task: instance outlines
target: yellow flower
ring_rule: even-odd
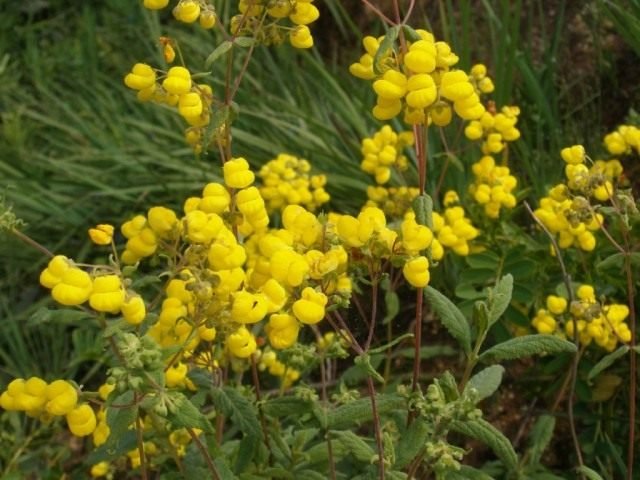
[[[319,15],[319,11],[311,2],[295,1],[293,12],[289,15],[289,19],[296,25],[307,25],[313,22],[318,19]]]
[[[156,77],[155,71],[149,65],[141,63],[136,63],[131,72],[125,76],[124,83],[130,88],[136,90],[141,90],[149,88],[155,85]]]
[[[88,273],[76,267],[71,267],[63,274],[59,283],[54,286],[51,293],[53,298],[59,303],[66,306],[72,306],[79,305],[88,300],[91,294],[93,286],[91,279]]]
[[[199,22],[200,26],[204,29],[209,29],[213,28],[216,24],[217,19],[214,12],[210,10],[205,10],[200,13]]]
[[[233,297],[233,304],[231,310],[231,315],[232,319],[239,323],[248,324],[253,324],[263,319],[267,313],[268,304],[264,295],[260,294],[253,294],[244,290],[236,292]]]
[[[181,0],[178,4],[173,10],[173,14],[176,19],[185,23],[191,23],[195,22],[198,18],[200,14],[200,5],[196,2],[192,0]]]
[[[309,267],[305,257],[291,250],[281,250],[275,252],[270,262],[270,273],[278,282],[292,287],[296,287],[302,284],[308,273]]]
[[[250,186],[254,180],[254,173],[250,170],[248,162],[244,158],[241,157],[237,158],[233,158],[224,164],[223,169],[224,180],[226,185],[231,188],[241,189]]]
[[[562,297],[551,295],[547,297],[546,302],[547,309],[552,313],[558,315],[564,313],[567,307],[567,300]]]
[[[45,406],[45,410],[52,415],[61,416],[65,415],[72,411],[76,407],[77,399],[78,399],[75,387],[68,382],[63,380],[56,380],[47,386],[45,392],[47,402]]]
[[[171,210],[165,207],[159,206],[150,208],[147,214],[148,223],[151,229],[161,238],[169,238],[178,224],[178,220],[176,214]]]
[[[192,117],[196,117],[200,116],[203,111],[203,104],[201,98],[199,94],[194,92],[190,92],[179,96],[178,108],[179,114],[186,118]]]
[[[325,315],[325,309],[328,299],[322,292],[318,292],[311,287],[306,287],[302,292],[301,298],[295,302],[292,307],[294,315],[303,323],[312,325],[317,323],[323,319]]]
[[[186,379],[187,377],[188,369],[187,365],[181,362],[175,362],[172,366],[165,371],[165,385],[170,388],[184,388]]]
[[[195,210],[186,214],[185,218],[187,226],[187,232],[189,240],[194,243],[201,243],[208,244],[215,238],[224,227],[222,219],[217,214],[208,214],[199,210]]]
[[[291,347],[297,340],[300,326],[297,321],[292,315],[286,314],[272,314],[269,319],[269,321],[265,328],[271,346],[276,349],[283,349]]]
[[[93,410],[87,403],[81,405],[69,412],[66,416],[67,423],[70,430],[73,435],[82,437],[92,434],[96,427],[96,423],[97,423],[95,414]]]
[[[97,478],[101,477],[106,476],[109,472],[110,467],[108,461],[104,461],[96,464],[91,467],[90,472],[91,476]],[[145,7],[147,3],[151,3],[151,0],[145,0]],[[168,3],[168,0],[162,0],[166,2],[164,4]],[[146,8],[151,8],[150,6]]]
[[[114,226],[107,224],[98,224],[95,228],[91,228],[88,232],[91,239],[95,244],[100,245],[108,245],[111,243],[114,231]]]
[[[121,312],[126,322],[132,325],[137,325],[141,323],[146,316],[146,309],[144,301],[140,295],[133,295],[124,301],[121,307]]]
[[[156,10],[158,10],[164,8],[168,5],[169,1],[170,0],[144,0],[143,4],[145,8]]]
[[[49,262],[48,266],[41,272],[40,279],[41,285],[47,288],[52,289],[58,284],[62,282],[62,277],[68,270],[72,268],[72,264],[68,258],[62,255],[55,255]]]
[[[433,234],[429,228],[423,225],[418,224],[412,216],[403,221],[401,226],[402,236],[402,244],[405,250],[410,254],[415,254],[429,247],[433,239]]]
[[[164,89],[171,94],[176,95],[182,95],[187,93],[191,90],[192,82],[190,73],[185,67],[175,66],[170,68],[162,84]]]
[[[199,202],[198,208],[207,213],[212,213],[221,214],[226,210],[230,204],[230,195],[226,188],[221,183],[210,183],[205,186],[202,194],[202,198]]]
[[[226,342],[226,346],[233,355],[240,358],[247,358],[253,354],[256,351],[257,347],[255,339],[251,333],[245,327],[241,327],[237,330],[228,336]]]
[[[90,306],[95,310],[100,312],[117,313],[124,302],[125,295],[120,278],[116,275],[111,274],[96,277],[93,281],[93,289],[89,299]]]
[[[583,164],[585,160],[585,148],[581,145],[573,145],[575,146],[565,148],[561,150],[561,156],[567,164],[574,165]]]
[[[314,43],[310,30],[306,25],[299,25],[289,32],[289,39],[292,46],[296,48],[303,49],[307,49],[312,47]]]
[[[413,287],[422,288],[428,285],[430,279],[429,264],[427,257],[419,256],[406,262],[403,268],[403,274],[405,278]]]
[[[408,52],[403,59],[404,65],[417,74],[427,74],[433,72],[436,67],[436,62],[437,50],[435,44],[432,42],[424,40],[420,40],[411,44]]]

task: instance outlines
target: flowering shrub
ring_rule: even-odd
[[[538,354],[568,360],[572,366],[552,412],[583,370],[582,358],[594,365],[586,375],[591,380],[635,346],[635,327],[633,262],[638,259],[631,233],[638,214],[619,159],[591,160],[579,144],[562,150],[566,181],[551,188],[534,212],[525,201],[509,149],[519,138],[517,105],[498,106],[488,97],[496,88],[483,63],[464,71],[450,45],[399,20],[382,38],[364,37],[365,53],[348,70],[371,85],[377,97],[372,117],[383,122],[400,117],[410,130],[397,131],[388,123],[361,141],[361,169],[374,178],[359,212],[341,212],[338,204],[330,206],[331,172],[315,173],[310,161],[285,152],[254,170],[257,159],[235,156],[231,125],[240,111],[233,101],[255,48],[286,42],[302,50],[314,46],[310,26],[320,15],[310,0],[240,0],[237,14],[224,26],[212,4],[199,0],[143,0],[146,9],[161,10],[170,6],[176,20],[219,31],[224,40],[212,50],[205,67],[228,55],[225,88],[219,92],[200,80],[209,74],[186,66],[176,40],[162,36],[163,56],[170,67],[165,70],[137,62],[123,80],[143,100],[175,108],[186,123],[185,139],[197,155],[211,150],[221,161],[199,194],[185,199],[179,211],[157,204],[116,226],[100,223],[87,231],[102,261],[83,264],[56,251],[40,274],[40,283],[58,305],[82,312],[99,326],[108,356],[102,384],[84,386],[67,379],[14,378],[0,395],[0,406],[49,423],[64,415],[71,436],[92,437],[83,468],[94,478],[129,475],[228,478],[381,478],[489,478],[480,465],[468,465],[466,436],[486,445],[497,459],[492,475],[502,478],[539,478],[532,474],[552,475],[527,453],[521,461],[506,435],[484,418],[482,401],[499,390],[507,361]],[[474,178],[463,190],[429,191],[429,133],[450,128],[463,133],[457,140],[478,154],[467,168]],[[460,367],[423,377],[423,322],[436,317],[460,352]],[[578,268],[577,258],[623,269],[627,279],[597,298],[593,285],[575,285],[566,267]],[[542,266],[557,280],[556,296],[544,285],[536,292],[522,292],[518,252],[547,252],[550,243],[552,258]],[[605,136],[604,143],[611,156],[640,154],[640,130],[628,124]],[[455,294],[473,304],[455,305],[445,280],[465,263]],[[510,321],[541,304],[530,326]],[[551,437],[554,423],[543,415],[536,426]],[[513,211],[528,212],[526,231],[515,223]],[[581,447],[574,437],[577,465],[584,471]],[[245,57],[239,71],[231,60],[232,54]],[[545,450],[547,439],[531,447]],[[573,413],[573,392],[566,407]],[[19,232],[6,218],[4,227]]]

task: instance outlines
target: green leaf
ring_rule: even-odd
[[[238,46],[242,48],[246,48],[251,46],[255,44],[255,39],[252,37],[236,37],[233,43]]]
[[[371,356],[367,353],[362,353],[354,358],[354,366],[358,367],[368,376],[373,378],[381,383],[384,383],[384,379],[377,371],[373,366],[371,362]]]
[[[556,421],[552,415],[541,415],[533,427],[529,436],[530,450],[529,464],[534,465],[540,463],[542,455],[552,439]]]
[[[330,434],[343,444],[346,450],[352,454],[354,458],[362,462],[369,464],[376,455],[376,453],[371,446],[360,437],[351,431],[331,431]]]
[[[498,456],[508,470],[513,471],[517,469],[518,463],[518,457],[509,440],[497,429],[492,425],[483,419],[477,419],[479,420],[457,421],[452,422],[451,426],[452,430],[480,441],[491,448],[494,453]]]
[[[211,432],[211,426],[199,409],[193,405],[189,399],[185,395],[180,392],[168,392],[166,399],[169,413],[167,417],[175,429],[182,428],[198,428],[206,432]]]
[[[324,465],[328,465],[328,444],[326,440],[317,444],[308,449],[305,453],[308,460],[308,464],[304,466]],[[347,450],[342,443],[332,438],[331,440],[332,452],[334,459],[336,462],[342,459],[347,454]]]
[[[404,24],[402,28],[408,40],[412,42],[418,41],[423,39],[422,38],[418,32],[408,25]]]
[[[396,337],[390,342],[379,347],[374,348],[368,350],[368,353],[373,354],[383,353],[397,344],[407,339],[415,337],[412,333],[406,333]]]
[[[42,325],[52,323],[66,325],[76,323],[94,317],[89,313],[83,310],[69,309],[51,309],[44,307],[40,307],[31,315],[28,321],[28,325],[31,326]]]
[[[265,415],[275,417],[283,417],[291,415],[297,417],[298,417],[311,412],[311,406],[309,401],[296,397],[289,396],[287,397],[279,397],[270,399],[264,402],[261,408]]]
[[[257,451],[260,441],[260,437],[249,435],[245,435],[239,443],[234,469],[235,472],[242,473],[251,463]]]
[[[500,257],[494,253],[488,250],[483,252],[467,256],[465,260],[468,265],[474,269],[487,269],[495,272],[500,261]]]
[[[313,470],[306,469],[298,472],[296,472],[296,478],[299,478],[313,480],[326,480],[326,475],[324,475],[318,472]]]
[[[130,428],[135,424],[138,413],[138,405],[134,401],[134,394],[131,390],[116,397],[108,403],[106,411],[106,420],[110,430],[110,434],[105,443],[96,449],[85,461],[94,464],[102,461],[115,459],[135,447],[137,441],[135,429]]]
[[[214,459],[214,464],[218,473],[220,480],[238,480],[238,478],[231,470],[228,464],[224,458],[218,457]],[[206,478],[210,475],[207,472],[207,475],[203,477],[187,477],[190,478]]]
[[[389,290],[385,292],[384,298],[386,309],[385,315],[382,321],[382,324],[386,325],[395,318],[398,314],[400,310],[400,303],[398,294],[394,290]]]
[[[396,448],[396,461],[393,468],[401,469],[405,467],[424,449],[429,433],[429,425],[419,417],[414,420],[406,431],[401,435],[400,440]]]
[[[485,399],[492,395],[499,387],[502,381],[502,379],[505,369],[500,365],[492,365],[480,371],[471,378],[465,387],[465,394],[472,388],[478,392],[478,401]]]
[[[216,408],[226,416],[231,418],[235,425],[246,435],[260,437],[261,431],[257,413],[255,406],[250,403],[248,399],[235,389],[228,387],[223,387],[212,390],[212,400]]]
[[[424,295],[440,318],[444,326],[454,338],[456,338],[466,353],[470,353],[471,334],[469,324],[460,310],[446,297],[434,288],[427,286],[424,290]]]
[[[573,353],[576,352],[576,346],[570,342],[551,335],[535,334],[516,337],[499,344],[487,350],[480,355],[479,361],[492,362],[514,359],[545,353],[549,354],[565,352]]]
[[[427,193],[420,195],[413,200],[412,207],[414,211],[417,224],[424,225],[432,229],[433,227],[432,215],[433,209],[433,201]]]
[[[388,30],[383,39],[375,55],[373,60],[373,64],[374,72],[379,74],[382,73],[382,66],[381,64],[382,60],[393,47],[399,33],[399,26],[393,26]]]
[[[488,328],[490,328],[503,314],[509,305],[511,300],[513,289],[513,277],[511,274],[507,274],[500,279],[494,288],[490,289],[488,295],[489,313],[488,322],[489,320]]]
[[[231,41],[225,40],[212,51],[210,55],[206,58],[205,63],[205,70],[209,70],[214,62],[221,56],[229,51],[233,47],[233,43]]]
[[[332,429],[337,430],[342,430],[371,421],[373,417],[371,410],[371,400],[368,398],[362,398],[330,410],[327,414],[327,426]],[[377,394],[376,399],[377,407],[379,415],[383,415],[394,410],[406,408],[406,400],[396,394]]]
[[[466,465],[462,465],[458,471],[450,470],[446,472],[445,480],[494,480],[494,478],[478,469]]]
[[[592,380],[603,371],[609,367],[618,359],[628,353],[629,349],[628,345],[623,345],[614,351],[608,354],[603,357],[590,371],[587,378],[588,380]]]
[[[590,468],[583,465],[577,468],[578,472],[583,474],[590,480],[605,480],[598,473]]]

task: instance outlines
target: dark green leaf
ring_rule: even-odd
[[[432,287],[428,286],[424,290],[425,297],[440,318],[444,326],[454,338],[456,338],[466,353],[470,353],[471,334],[469,325],[462,313],[449,299]]]
[[[541,415],[533,427],[529,437],[530,451],[529,464],[534,465],[540,462],[542,455],[552,439],[555,426],[555,417],[548,415]]]
[[[419,417],[414,420],[406,431],[401,435],[400,440],[396,448],[396,461],[393,468],[404,468],[425,448],[425,444],[429,433],[429,425]]]
[[[359,461],[369,464],[376,455],[376,453],[370,445],[352,431],[331,431],[330,435],[338,440],[345,448],[349,452],[353,455],[353,457]]]
[[[330,410],[327,414],[327,424],[329,428],[336,430],[342,430],[371,421],[373,417],[371,411],[371,402],[369,398],[362,398]],[[405,399],[395,394],[377,394],[376,399],[377,407],[379,415],[383,415],[397,409],[403,409],[407,406]]]
[[[374,57],[373,62],[373,68],[376,73],[382,73],[382,61],[393,47],[399,33],[399,26],[393,26],[388,30],[383,39]]]
[[[182,428],[198,428],[204,431],[211,431],[211,426],[199,409],[193,405],[189,399],[185,395],[180,392],[169,392],[167,395],[167,401],[169,413],[167,417],[175,429]]]
[[[470,255],[464,258],[467,264],[474,269],[487,269],[495,273],[500,262],[500,257],[494,253],[488,250],[483,252],[475,254]]]
[[[256,408],[241,393],[234,389],[229,387],[223,387],[212,390],[212,399],[216,408],[226,416],[231,418],[234,423],[244,434],[258,437],[261,436],[261,431]]]
[[[623,345],[614,351],[606,355],[590,370],[587,379],[591,380],[613,364],[616,360],[622,357],[629,352],[629,348],[627,345]]]
[[[290,397],[279,397],[270,399],[264,402],[261,408],[265,415],[276,417],[282,417],[291,415],[295,417],[299,417],[307,413],[311,413],[311,407],[309,401],[300,398],[288,396]]]
[[[488,362],[493,362],[520,358],[543,353],[549,354],[565,352],[574,353],[576,350],[575,344],[551,335],[535,334],[537,335],[527,335],[513,338],[497,345],[487,350],[480,355],[479,361]]]
[[[518,463],[518,457],[509,440],[497,429],[492,425],[483,419],[478,420],[458,421],[454,421],[451,425],[452,430],[480,441],[491,448],[508,470],[513,471],[517,469]]]
[[[578,472],[583,474],[590,480],[604,480],[598,473],[590,468],[583,465],[577,468]]]

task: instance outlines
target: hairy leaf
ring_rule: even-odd
[[[482,400],[492,395],[499,387],[502,381],[502,379],[505,369],[500,365],[492,365],[480,371],[471,378],[465,387],[465,392],[468,392],[469,389],[474,388],[478,393],[478,401]]]
[[[554,416],[549,415],[541,415],[533,427],[529,437],[530,449],[530,458],[529,462],[533,465],[539,463],[542,455],[552,439],[556,421]]]
[[[490,328],[503,314],[509,305],[511,301],[513,290],[513,277],[510,273],[504,276],[497,282],[495,287],[490,290],[488,298],[489,306],[489,322],[488,327]]]
[[[214,389],[212,392],[212,399],[215,407],[225,415],[231,418],[238,428],[246,435],[260,436],[261,432],[256,409],[243,395],[233,388],[227,387]]]
[[[414,420],[406,431],[401,435],[400,440],[396,448],[396,461],[393,467],[401,469],[405,467],[425,448],[425,445],[429,432],[428,424],[419,417]]]
[[[353,456],[357,460],[368,464],[376,455],[376,453],[370,445],[359,436],[351,431],[330,431],[331,436],[336,438]]]
[[[471,334],[469,324],[460,310],[445,296],[434,288],[427,286],[424,290],[424,295],[440,318],[444,326],[454,338],[456,338],[466,353],[470,353]]]
[[[495,346],[487,350],[480,355],[479,361],[490,362],[520,358],[538,354],[549,353],[576,352],[575,344],[551,335],[536,334],[534,335],[527,335],[510,339]]]
[[[509,470],[516,470],[518,465],[518,457],[509,440],[497,429],[492,425],[483,419],[471,420],[463,422],[459,421],[454,421],[451,425],[452,430],[480,441],[491,448]]]

